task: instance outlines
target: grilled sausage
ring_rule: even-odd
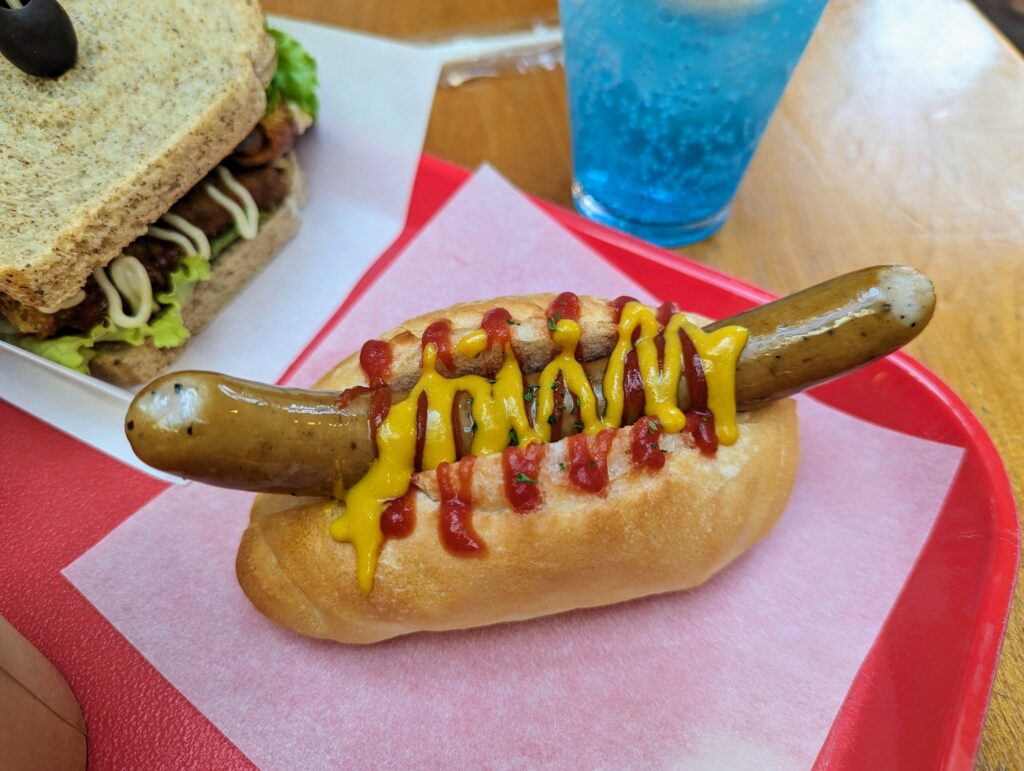
[[[314,496],[336,495],[362,478],[375,455],[372,422],[374,397],[386,405],[405,399],[406,392],[388,392],[374,396],[372,389],[356,389],[342,394],[273,387],[206,372],[183,372],[162,376],[137,394],[126,417],[126,433],[138,457],[158,469],[223,487]],[[908,266],[878,266],[853,272],[705,327],[708,332],[736,323],[751,332],[736,369],[736,401],[739,410],[748,410],[855,369],[888,354],[913,339],[929,321],[935,305],[934,289],[928,278]],[[468,453],[473,429],[468,398],[456,399],[453,420],[459,457]],[[585,369],[603,411],[602,382],[608,358],[586,362]],[[558,424],[563,436],[578,432],[570,393]],[[689,403],[685,378],[680,378],[678,404],[684,411]],[[535,385],[540,373],[526,374],[526,387]],[[634,422],[640,415],[625,415],[624,423]]]

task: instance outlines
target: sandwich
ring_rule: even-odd
[[[316,64],[297,41],[266,26],[256,0],[116,3],[111,0],[67,0],[64,4],[78,38],[76,65],[58,78],[33,77],[0,57],[0,233],[0,338],[43,357],[120,385],[134,385],[152,378],[177,358],[182,349],[297,231],[304,192],[302,172],[293,149],[299,137],[312,126],[318,113]]]

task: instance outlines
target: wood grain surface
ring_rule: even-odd
[[[684,250],[690,257],[783,294],[845,271],[878,262],[903,261],[926,271],[936,282],[940,305],[930,329],[910,346],[910,352],[947,381],[966,401],[991,433],[1011,476],[1019,507],[1024,493],[1024,413],[1017,401],[1024,392],[1024,343],[1020,310],[1024,307],[1024,61],[966,0],[832,0],[750,167],[725,227],[709,241]],[[568,205],[571,162],[563,73],[536,71],[473,82],[437,93],[425,150],[468,167],[488,160],[523,190]],[[555,0],[266,0],[267,10],[400,37],[432,37],[508,24],[554,11]],[[1017,593],[977,764],[982,769],[1024,769],[1024,618]]]

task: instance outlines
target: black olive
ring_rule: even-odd
[[[77,38],[71,21],[64,9],[56,0],[21,0],[23,7],[8,7],[0,0],[0,53],[18,68],[30,75],[51,78],[59,77],[74,65],[77,57]]]

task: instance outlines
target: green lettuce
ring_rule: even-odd
[[[200,256],[191,255],[184,258],[176,269],[168,275],[168,290],[160,293],[154,298],[161,307],[147,323],[137,328],[122,328],[107,319],[86,333],[75,335],[67,335],[41,340],[28,336],[17,337],[15,342],[25,349],[70,368],[88,374],[88,363],[95,354],[94,347],[99,342],[122,342],[136,347],[151,339],[156,348],[167,348],[180,346],[191,336],[182,319],[182,309],[191,297],[197,283],[208,278],[210,274],[210,264]]]
[[[188,255],[180,262],[177,268],[168,275],[168,289],[154,296],[158,306],[148,323],[136,328],[128,329],[116,326],[109,318],[86,333],[75,335],[66,335],[42,340],[29,336],[13,336],[5,339],[23,348],[69,368],[88,374],[90,360],[95,355],[94,348],[98,342],[122,342],[136,347],[151,339],[156,348],[174,348],[182,345],[192,335],[183,322],[182,310],[192,296],[195,286],[210,276],[210,263],[198,255]],[[239,237],[237,229],[233,227],[210,242],[212,261]],[[267,215],[261,214],[261,221]]]
[[[278,59],[277,68],[270,84],[267,89],[267,113],[277,108],[282,98],[293,103],[314,118],[318,116],[319,104],[316,92],[318,84],[316,63],[300,43],[286,34],[277,30],[268,28],[267,32],[275,40]]]

